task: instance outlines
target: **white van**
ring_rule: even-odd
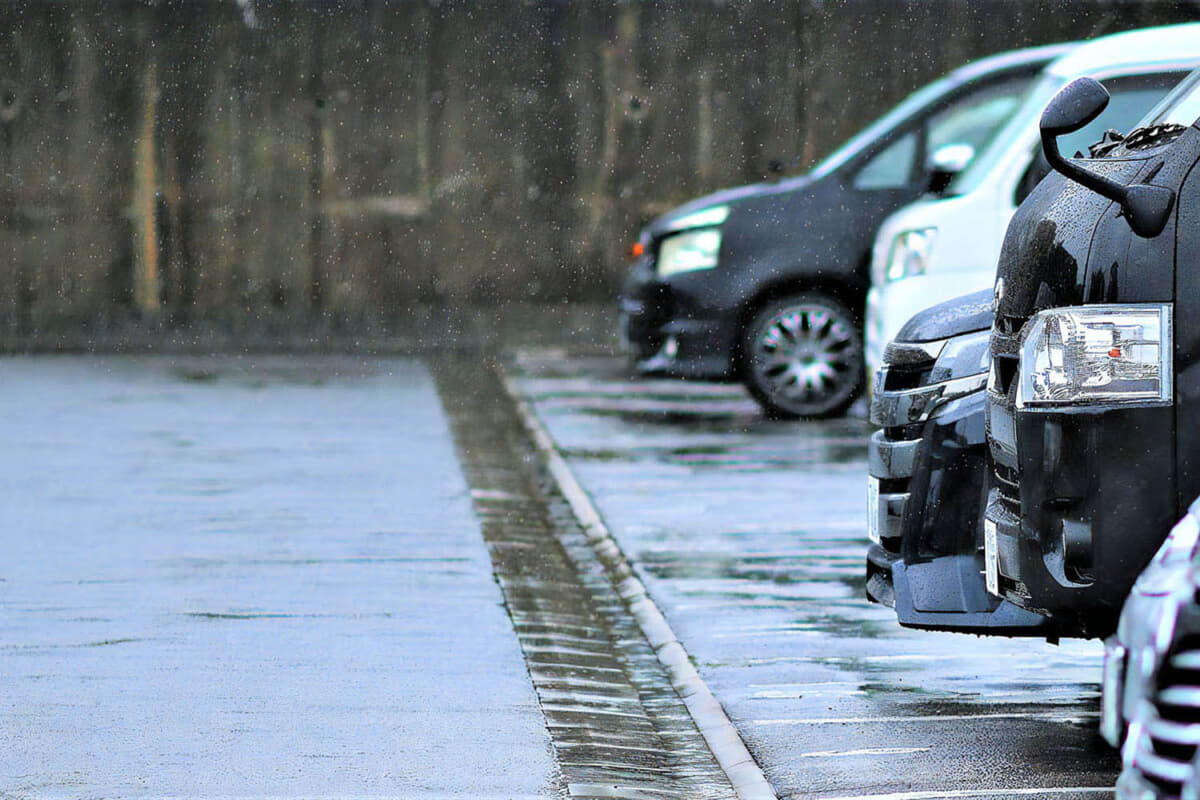
[[[1101,80],[1112,95],[1111,103],[1097,119],[1077,133],[1059,139],[1064,154],[1085,151],[1109,130],[1127,132],[1171,88],[1200,63],[1200,22],[1113,34],[1085,43],[1047,66],[1040,81],[1011,119],[964,171],[955,176],[943,192],[908,205],[890,216],[879,229],[873,249],[865,328],[866,360],[871,375],[879,367],[885,346],[914,314],[938,303],[992,286],[1005,231],[1016,207],[1048,169],[1040,155],[1038,123],[1042,110],[1058,90],[1075,78],[1087,76]],[[933,160],[951,160],[947,154],[933,154]]]

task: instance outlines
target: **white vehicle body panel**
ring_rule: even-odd
[[[865,331],[866,359],[871,375],[880,365],[884,348],[914,314],[946,300],[991,287],[1008,224],[1016,209],[1015,193],[1040,144],[1038,125],[1041,109],[1050,98],[1036,91],[979,158],[992,164],[985,177],[962,195],[922,199],[894,213],[881,225],[872,250],[872,273],[875,281],[868,294]],[[1200,64],[1200,23],[1116,34],[1089,42],[1051,63],[1045,70],[1044,86],[1061,87],[1078,77],[1089,76],[1100,80],[1173,70],[1188,71]],[[937,228],[937,234],[923,274],[879,284],[896,237],[904,231]]]

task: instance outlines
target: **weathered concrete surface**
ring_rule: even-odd
[[[527,798],[557,796],[557,778],[546,729],[499,593],[435,392],[424,369],[407,360],[0,359],[0,519],[0,793],[7,797],[217,795]]]
[[[671,381],[628,381],[615,358],[582,359],[530,352],[515,365],[516,380],[670,623],[781,797],[929,800],[936,798],[1011,798],[1018,793],[1058,800],[1109,796],[1120,763],[1116,753],[1102,743],[1096,731],[1101,647],[1095,642],[1065,642],[1057,648],[1040,641],[995,639],[901,630],[892,612],[864,600],[866,424],[855,418],[814,423],[768,422],[738,387]]]
[[[1013,0],[984,3],[961,0],[894,0],[652,3],[393,0],[246,0],[207,2],[77,1],[0,3],[0,337],[25,342],[53,325],[102,324],[137,314],[222,323],[234,333],[268,313],[304,332],[311,311],[388,313],[419,304],[609,297],[625,273],[624,256],[640,224],[674,205],[717,189],[764,179],[771,159],[811,164],[916,88],[968,60],[1001,50],[1195,18],[1195,0]]]

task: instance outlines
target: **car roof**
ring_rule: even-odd
[[[1047,69],[1048,73],[1068,78],[1101,71],[1110,66],[1127,67],[1134,64],[1167,65],[1179,62],[1182,68],[1190,69],[1200,52],[1200,23],[1183,24],[1134,30],[1105,36],[1086,42],[1054,61]]]
[[[949,75],[955,82],[966,82],[987,76],[998,71],[1046,65],[1070,53],[1080,46],[1081,42],[1067,42],[1002,52],[970,62],[953,70]]]

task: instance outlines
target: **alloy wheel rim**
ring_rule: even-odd
[[[836,312],[822,305],[799,305],[783,309],[771,317],[755,340],[755,369],[761,386],[773,396],[790,405],[818,407],[837,401],[853,389],[860,356],[849,322]]]

